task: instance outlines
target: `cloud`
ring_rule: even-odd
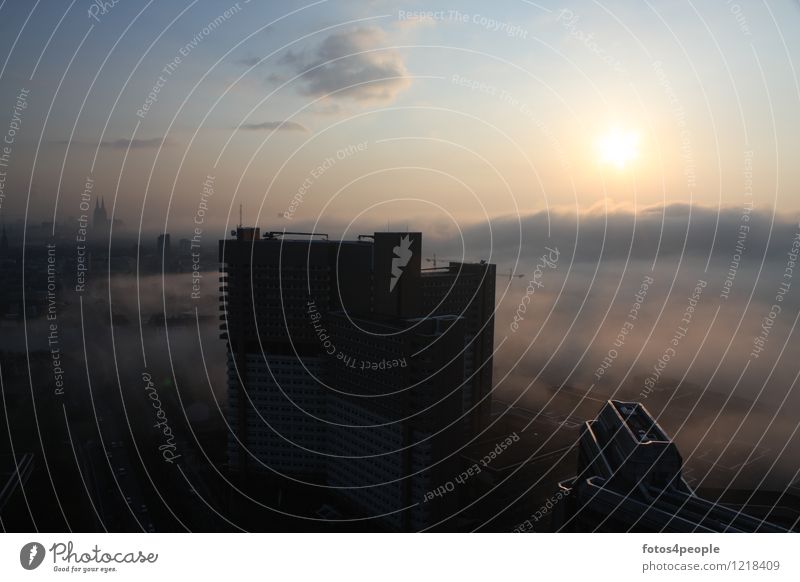
[[[324,100],[319,102],[309,109],[310,112],[315,114],[324,116],[339,115],[343,114],[346,110],[339,103],[328,100]]]
[[[162,143],[165,145],[171,145],[171,140],[163,137],[156,137],[158,138],[142,139],[127,139],[123,138],[115,140],[110,140],[104,141],[100,144],[104,147],[116,149],[126,149],[130,146],[130,149],[143,149],[159,147]]]
[[[363,102],[390,102],[410,84],[404,60],[398,51],[392,48],[381,49],[385,44],[385,32],[378,27],[362,27],[352,30],[331,34],[313,51],[310,59],[303,54],[288,52],[282,57],[281,62],[292,67],[296,73],[302,74],[300,92],[312,96],[329,95],[333,98],[346,98]]]
[[[172,139],[164,137],[157,137],[146,139],[136,139],[122,138],[114,140],[105,140],[100,143],[100,147],[119,150],[134,149],[143,149],[156,148],[162,145],[166,146],[170,146],[174,143]],[[96,147],[97,143],[86,140],[56,140],[49,143],[60,145],[68,145],[86,147]]]
[[[257,65],[261,61],[261,57],[255,56],[247,56],[234,60],[235,64],[251,67]]]
[[[264,121],[266,122],[243,124],[239,126],[240,130],[256,131],[265,130],[294,131],[303,132],[309,132],[308,128],[298,123],[290,121]]]
[[[555,207],[519,216],[507,215],[492,217],[489,221],[463,222],[458,225],[425,215],[409,215],[405,217],[412,229],[424,232],[425,257],[465,257],[469,260],[489,259],[505,270],[519,257],[521,262],[537,256],[545,246],[557,247],[568,261],[592,267],[596,264],[620,260],[676,263],[681,257],[701,260],[703,266],[711,254],[711,267],[727,268],[736,255],[741,240],[741,264],[757,268],[763,260],[779,265],[786,262],[787,254],[800,230],[798,213],[776,212],[774,217],[771,209],[757,207],[746,213],[738,207],[714,207],[698,204],[675,203],[643,207],[614,206],[606,212],[600,207],[579,208]],[[327,217],[325,231],[335,238],[354,229],[362,233],[386,230],[386,223],[365,219],[352,224],[350,213]],[[312,219],[308,222],[295,221],[294,226],[299,230],[316,228]]]
[[[395,22],[395,26],[399,29],[405,31],[427,27],[435,27],[437,24],[437,20],[431,16],[425,15],[424,14],[416,18],[408,17],[403,19],[399,19]]]
[[[484,222],[461,226],[468,247],[478,249],[491,247],[493,260],[502,263],[514,260],[520,248],[527,249],[556,245],[580,262],[593,262],[620,259],[651,260],[683,256],[706,258],[711,255],[712,259],[727,264],[735,253],[740,234],[744,237],[744,258],[758,263],[762,258],[782,260],[798,229],[797,217],[779,213],[773,218],[770,209],[755,209],[745,214],[741,208],[725,207],[718,208],[696,204],[675,203],[637,209],[614,207],[604,211],[595,207],[577,210],[558,208],[520,216],[503,216]],[[449,231],[427,239],[441,253],[461,253],[461,246]]]

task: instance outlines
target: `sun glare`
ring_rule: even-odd
[[[638,158],[639,150],[639,137],[637,133],[632,131],[623,131],[618,129],[614,129],[598,141],[598,148],[600,157],[600,161],[604,164],[614,165],[619,169],[623,169],[630,163]]]

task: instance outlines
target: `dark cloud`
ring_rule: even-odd
[[[395,48],[385,48],[385,33],[378,27],[363,27],[347,31],[330,34],[314,51],[309,59],[303,53],[287,52],[280,61],[294,69],[297,73],[302,74],[300,92],[314,96],[330,95],[334,98],[347,98],[359,101],[390,101],[410,84],[403,58]]]
[[[783,257],[798,229],[797,217],[786,214],[775,214],[765,209],[744,213],[742,208],[716,208],[699,205],[672,204],[645,208],[635,212],[631,209],[592,210],[573,212],[562,210],[542,211],[518,217],[504,216],[485,222],[461,226],[468,249],[491,249],[493,260],[500,263],[515,259],[519,250],[557,245],[577,262],[593,262],[618,259],[649,260],[685,255],[690,257],[726,261],[734,254],[740,234],[744,235],[744,260],[758,260],[765,255],[767,259]],[[456,233],[449,231],[427,240],[446,256],[461,256],[461,243]]]
[[[145,139],[127,139],[123,138],[115,140],[103,141],[101,145],[104,147],[116,149],[126,149],[130,146],[130,149],[141,149],[154,148],[162,145],[171,145],[172,141],[167,138],[161,137]]]
[[[239,129],[244,130],[252,131],[269,130],[288,131],[309,132],[308,128],[298,123],[290,121],[264,121],[266,122],[257,123],[243,124],[239,126]]]
[[[145,139],[132,139],[122,138],[114,140],[105,140],[100,143],[101,147],[105,148],[121,150],[129,149],[141,149],[156,148],[162,145],[167,146],[173,145],[174,142],[169,138],[162,137]],[[77,140],[57,140],[50,143],[61,145],[67,145],[87,147],[94,147],[98,144],[89,141]]]
[[[649,263],[693,258],[705,263],[711,254],[711,265],[726,269],[736,251],[741,228],[746,229],[742,257],[743,264],[758,267],[763,256],[767,261],[784,261],[786,253],[799,229],[797,214],[777,213],[773,216],[771,209],[753,209],[745,220],[742,208],[725,207],[717,208],[695,204],[668,204],[637,209],[618,207],[606,211],[595,208],[577,211],[558,208],[516,216],[508,215],[496,217],[488,221],[461,223],[457,226],[427,216],[409,216],[402,225],[423,232],[426,257],[434,253],[444,258],[488,259],[506,268],[519,256],[521,263],[545,246],[557,246],[569,261],[589,265],[627,259]],[[346,231],[351,223],[349,215],[326,219],[326,232],[335,237]],[[367,233],[386,229],[386,223],[358,221],[349,227],[351,232]],[[294,223],[298,230],[314,228],[314,221]]]
[[[247,56],[235,60],[234,63],[245,66],[250,67],[257,65],[261,61],[261,57],[253,56]]]
[[[280,57],[279,56],[278,62],[283,65],[298,66],[302,64],[305,60],[305,51],[294,51],[290,49]]]

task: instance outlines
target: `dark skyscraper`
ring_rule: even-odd
[[[262,238],[257,229],[238,229],[236,239],[221,241],[223,333],[229,348],[229,466],[239,474],[272,473],[311,480],[332,487],[346,506],[361,515],[378,516],[392,529],[420,529],[452,510],[457,496],[433,507],[420,503],[427,491],[459,474],[458,450],[487,418],[490,404],[495,265],[455,263],[441,269],[421,270],[421,233],[377,233],[351,241],[329,241],[326,237],[292,238],[273,232]]]
[[[486,428],[490,418],[494,341],[494,323],[496,266],[485,262],[475,263],[450,262],[447,267],[424,270],[421,280],[422,308],[426,313],[439,314],[458,313],[463,318],[466,343],[464,358],[464,376],[467,383],[463,390],[462,412],[465,421],[470,423],[473,432]]]
[[[326,439],[324,418],[327,390],[323,383],[328,338],[316,335],[308,301],[313,300],[320,317],[342,307],[343,302],[368,305],[371,244],[364,242],[332,243],[326,240],[298,240],[268,235],[262,239],[258,229],[239,228],[236,239],[220,241],[223,291],[222,302],[223,337],[228,343],[229,395],[229,465],[232,470],[244,473],[259,471],[317,477],[324,476]]]

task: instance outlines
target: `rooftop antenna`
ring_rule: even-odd
[[[242,209],[243,206],[240,202],[239,215],[239,228],[242,228],[242,222],[243,224],[242,215],[243,210]]]

